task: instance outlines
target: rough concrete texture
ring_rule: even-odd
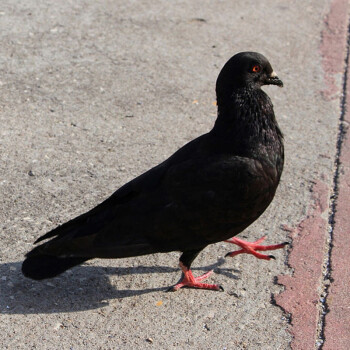
[[[328,312],[325,316],[325,328],[324,333],[325,341],[323,350],[344,349],[348,349],[350,344],[350,264],[350,247],[349,242],[350,222],[349,209],[350,187],[350,137],[349,133],[350,113],[349,107],[350,103],[349,44],[349,38],[347,44],[347,50],[340,50],[347,54],[345,63],[346,63],[345,69],[342,106],[342,114],[340,120],[338,141],[338,170],[336,174],[336,184],[335,188],[336,200],[334,204],[334,210],[331,252],[330,267],[331,269],[329,290],[327,290],[326,307]],[[348,14],[349,2],[348,7],[345,9],[337,4],[343,11],[336,15],[332,16],[334,24],[336,22],[339,30],[335,32],[340,36],[343,31],[341,27],[347,24],[348,18],[344,19],[344,12]],[[339,65],[333,64],[333,67],[339,67]]]
[[[324,19],[325,27],[322,33],[322,41],[320,46],[325,78],[324,89],[322,93],[325,99],[336,101],[340,105],[337,143],[334,161],[335,165],[333,185],[331,189],[322,179],[317,181],[313,187],[313,203],[306,217],[291,233],[293,245],[288,258],[288,264],[293,270],[293,276],[279,276],[278,282],[285,286],[285,290],[275,298],[277,304],[290,314],[290,330],[293,337],[291,344],[291,349],[348,349],[350,345],[349,318],[347,314],[347,309],[350,302],[348,283],[350,275],[348,267],[350,263],[347,236],[349,229],[349,224],[347,199],[350,192],[347,170],[347,166],[350,161],[350,145],[347,140],[348,118],[347,108],[350,96],[348,91],[349,37],[348,23],[349,19],[349,2],[340,0],[333,0],[329,12]]]
[[[344,141],[340,158],[340,168],[339,177],[338,196],[334,221],[334,229],[333,233],[331,267],[331,281],[328,293],[327,302],[328,313],[325,317],[325,341],[324,350],[343,349],[348,349],[350,344],[350,286],[349,282],[350,270],[350,266],[349,262],[350,256],[350,246],[348,242],[350,229],[349,205],[350,191],[350,141],[349,134],[350,112],[348,109],[344,117],[343,129],[344,127]],[[350,100],[350,94],[349,90],[350,84],[350,79],[348,74],[346,100],[346,105],[349,106]]]
[[[293,337],[292,346],[293,349],[313,349],[316,341],[319,318],[319,310],[318,301],[320,294],[319,287],[323,272],[324,250],[327,238],[326,234],[328,230],[328,210],[329,190],[326,185],[320,181],[313,186],[312,191],[312,199],[314,203],[307,214],[306,218],[294,229],[287,229],[287,231],[291,231],[289,236],[293,243],[288,258],[288,264],[293,270],[293,276],[285,275],[279,276],[277,282],[286,288],[281,294],[275,296],[276,303],[280,306],[289,314],[292,327],[291,332]]]
[[[293,273],[286,262],[287,252],[275,252],[277,260],[268,262],[245,256],[225,260],[221,257],[233,247],[221,242],[204,250],[194,263],[194,272],[199,274],[213,267],[215,272],[210,281],[225,286],[224,293],[185,289],[175,293],[164,293],[165,289],[179,279],[178,252],[117,260],[95,260],[48,281],[35,282],[22,277],[20,268],[23,256],[32,246],[33,241],[47,231],[96,205],[124,183],[163,160],[185,143],[210,129],[215,121],[215,81],[221,67],[235,52],[253,50],[265,54],[285,84],[285,89],[266,88],[275,106],[276,116],[285,135],[286,162],[281,184],[274,201],[265,214],[240,236],[252,241],[269,232],[267,243],[284,242],[288,234],[282,227],[296,227],[304,219],[313,203],[311,188],[320,178],[328,189],[332,188],[342,84],[341,73],[335,80],[336,89],[331,99],[324,97],[325,78],[320,50],[321,34],[325,27],[324,16],[330,11],[330,1],[200,1],[98,1],[84,0],[72,1],[2,0],[0,7],[0,33],[2,46],[0,52],[0,147],[1,151],[0,208],[0,333],[4,349],[289,349],[292,339],[288,315],[272,301],[284,288],[273,281],[277,275]]]

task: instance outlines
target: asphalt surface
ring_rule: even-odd
[[[341,252],[346,243],[347,198],[349,161],[347,126],[350,120],[347,110],[347,42],[349,7],[346,0],[296,2],[284,1],[118,1],[4,1],[0,4],[0,160],[0,335],[3,349],[319,349],[348,349],[349,269],[349,255]],[[260,219],[239,237],[252,241],[268,233],[267,245],[290,240],[290,251],[275,251],[276,261],[260,261],[251,256],[223,257],[233,246],[221,242],[204,250],[192,265],[195,275],[214,268],[210,282],[224,285],[223,293],[186,289],[171,294],[164,291],[179,279],[178,252],[117,260],[94,260],[51,280],[36,282],[23,277],[20,268],[23,257],[38,237],[54,227],[95,206],[127,181],[162,161],[185,143],[211,129],[216,117],[215,82],[221,67],[235,52],[256,50],[266,56],[284,83],[285,88],[265,87],[274,104],[276,116],[285,136],[286,162],[282,180],[273,203]]]

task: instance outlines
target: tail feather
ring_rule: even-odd
[[[98,205],[94,208],[87,212],[59,226],[48,232],[44,235],[40,237],[34,242],[35,244],[47,239],[57,236],[62,237],[69,234],[75,233],[75,235],[81,235],[83,236],[88,235],[99,230],[110,220],[115,216],[114,210],[114,205],[117,203],[122,203],[126,201],[135,194],[126,188],[125,194],[119,190],[114,194],[103,202]],[[120,195],[116,196],[117,192]]]
[[[62,273],[68,269],[80,264],[90,259],[89,258],[83,257],[58,257],[47,255],[37,255],[35,256],[28,256],[24,261],[22,265],[22,271],[25,276],[36,280],[40,280],[54,277]]]

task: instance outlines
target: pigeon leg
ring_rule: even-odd
[[[225,257],[229,256],[231,257],[244,253],[251,254],[260,259],[271,260],[269,259],[274,259],[276,258],[272,255],[267,255],[257,252],[260,251],[264,251],[280,249],[289,243],[285,242],[280,244],[263,246],[264,245],[259,245],[261,242],[265,240],[266,236],[264,236],[258,240],[254,242],[248,242],[235,237],[229,238],[231,239],[224,241],[226,242],[238,245],[241,249],[237,251],[230,252],[225,255]]]
[[[180,281],[174,286],[168,290],[175,291],[183,287],[196,288],[214,290],[218,291],[223,289],[220,285],[214,284],[200,283],[204,280],[210,276],[213,272],[213,269],[204,274],[198,277],[194,277],[190,268],[191,264],[200,251],[200,250],[196,251],[190,251],[184,252],[180,258],[179,266],[182,269],[183,275]]]

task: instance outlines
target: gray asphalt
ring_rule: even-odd
[[[95,260],[51,280],[36,282],[24,278],[20,271],[21,261],[35,239],[47,231],[95,206],[123,184],[163,160],[188,141],[209,130],[215,121],[215,80],[223,64],[235,53],[249,50],[261,52],[267,57],[286,86],[265,88],[274,103],[276,116],[285,136],[286,162],[281,184],[274,201],[262,218],[240,236],[252,242],[268,232],[267,244],[286,241],[287,234],[282,225],[293,227],[306,215],[312,183],[317,179],[332,182],[339,104],[322,97],[323,72],[319,50],[324,15],[329,11],[329,1],[292,2],[288,1],[158,1],[84,0],[72,1],[2,0],[0,7],[0,130],[1,170],[0,189],[0,331],[2,349],[288,349],[291,339],[288,329],[288,316],[272,302],[274,295],[283,289],[274,283],[276,275],[292,273],[286,265],[286,251],[275,252],[277,260],[268,262],[241,255],[232,259],[221,258],[233,247],[223,242],[209,247],[202,252],[193,265],[194,273],[201,273],[212,267],[216,273],[209,280],[224,286],[224,293],[185,289],[175,293],[164,293],[165,289],[179,279],[178,252],[118,260]]]

